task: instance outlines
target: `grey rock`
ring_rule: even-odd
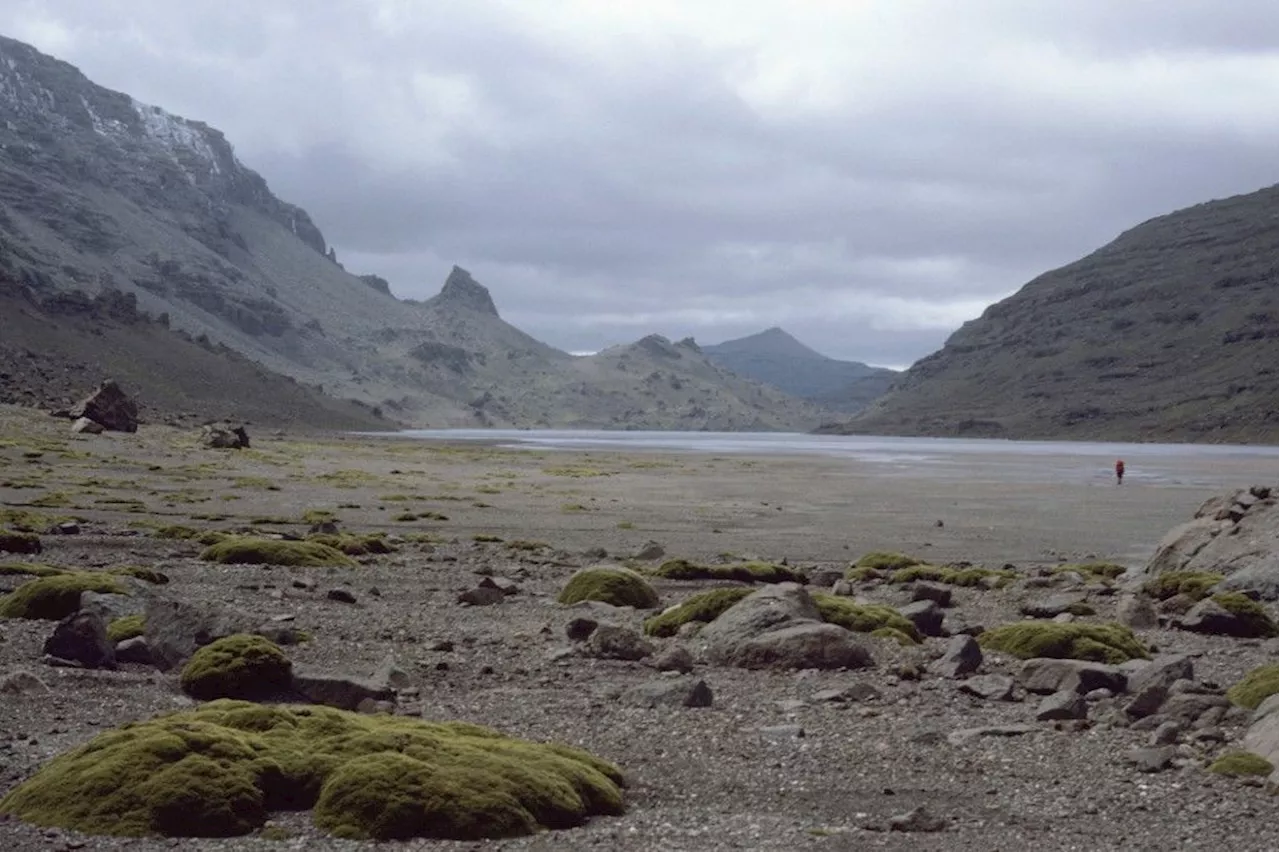
[[[1063,613],[1078,614],[1085,613],[1083,608],[1088,607],[1085,595],[1069,592],[1065,592],[1051,595],[1041,600],[1024,603],[1020,609],[1022,614],[1036,618],[1053,618]]]
[[[117,594],[106,594],[89,591],[81,592],[79,609],[83,612],[93,612],[100,616],[107,624],[114,620],[128,616],[144,614],[146,601],[144,596]]]
[[[843,687],[831,688],[814,693],[809,699],[815,703],[855,703],[873,701],[881,698],[883,694],[874,686],[867,683],[855,683]]]
[[[941,657],[930,664],[930,671],[945,677],[956,677],[976,671],[981,666],[983,659],[981,648],[973,637],[968,635],[956,635],[951,638]]]
[[[310,702],[352,711],[356,710],[364,699],[376,701],[393,701],[395,696],[390,686],[367,679],[294,666],[292,678],[292,689]]]
[[[1230,707],[1230,702],[1222,696],[1210,694],[1183,692],[1170,695],[1160,708],[1160,714],[1170,719],[1177,720],[1189,726],[1194,723],[1207,712],[1217,708],[1224,711]]]
[[[1043,658],[1035,658],[1024,661],[1018,673],[1018,680],[1027,691],[1040,694],[1048,694],[1061,691],[1070,691],[1083,694],[1099,688],[1110,689],[1114,694],[1125,691],[1127,679],[1123,671],[1115,666],[1086,661]]]
[[[713,703],[713,693],[704,680],[691,678],[656,680],[640,684],[624,692],[621,697],[624,702],[632,705],[653,708],[664,706],[697,708],[710,707]]]
[[[1194,670],[1192,658],[1185,655],[1159,655],[1141,665],[1134,664],[1127,678],[1127,687],[1129,691],[1137,693],[1152,685],[1158,685],[1168,690],[1177,680],[1194,680]]]
[[[718,662],[750,669],[769,668],[798,669],[851,669],[862,668],[873,664],[870,653],[846,630],[835,625],[822,623],[802,623],[761,634],[718,656]]]
[[[340,587],[335,587],[326,591],[326,599],[340,603],[353,604],[357,602],[357,598],[350,590]]]
[[[912,601],[929,600],[944,608],[952,605],[953,591],[950,586],[936,583],[922,582],[917,582],[912,586],[911,593]]]
[[[114,380],[109,379],[104,381],[91,393],[71,408],[69,413],[72,420],[87,419],[108,430],[131,433],[136,432],[138,424],[137,404],[127,396]]]
[[[1158,683],[1151,683],[1134,692],[1132,698],[1125,704],[1124,711],[1128,716],[1135,718],[1144,718],[1158,713],[1167,696],[1167,688]]]
[[[839,579],[832,584],[831,589],[831,593],[837,596],[846,597],[852,597],[855,593],[855,587],[853,583],[844,579]]]
[[[518,594],[521,590],[520,586],[514,581],[507,578],[491,575],[481,579],[478,585],[481,589],[495,589],[505,596],[512,596]]]
[[[1099,688],[1086,693],[1084,696],[1085,701],[1093,703],[1113,698],[1114,694],[1110,689],[1104,688]]]
[[[116,643],[115,648],[117,663],[127,663],[147,665],[154,665],[154,660],[145,636],[135,636]]]
[[[665,548],[659,543],[650,539],[640,547],[635,554],[634,558],[641,561],[651,561],[661,559],[666,553]]]
[[[250,448],[250,437],[243,426],[233,426],[228,423],[219,423],[217,424],[207,424],[202,427],[200,437],[201,446],[211,449],[245,449]]]
[[[599,626],[599,622],[592,618],[580,617],[576,617],[570,619],[567,623],[565,629],[566,636],[573,641],[585,641]]]
[[[889,821],[889,831],[908,832],[939,832],[945,830],[949,824],[948,819],[932,814],[925,805],[921,805],[904,814],[892,816]]]
[[[1041,729],[1037,726],[1025,724],[985,726],[956,730],[947,735],[947,741],[952,745],[959,746],[977,739],[995,737],[1010,737],[1039,732]]]
[[[1251,622],[1228,610],[1211,598],[1206,598],[1193,606],[1176,625],[1185,630],[1205,634],[1238,637],[1251,637],[1255,635],[1255,629]]]
[[[659,671],[674,671],[682,673],[690,673],[694,667],[694,659],[692,653],[685,647],[681,645],[671,645],[659,651],[650,658],[647,664]]]
[[[1166,721],[1158,725],[1149,738],[1149,745],[1154,746],[1158,746],[1171,745],[1175,743],[1183,728],[1176,722],[1172,721]]]
[[[371,674],[371,682],[377,684],[384,684],[393,690],[401,690],[410,687],[412,682],[410,675],[399,665],[394,651],[389,651]]]
[[[1144,630],[1158,627],[1158,615],[1154,605],[1150,598],[1142,594],[1127,594],[1122,597],[1117,605],[1117,612],[1116,617],[1118,622],[1134,629]]]
[[[782,713],[793,714],[805,709],[809,706],[807,701],[796,699],[788,699],[777,702],[777,707]]]
[[[494,586],[486,586],[482,583],[480,587],[463,592],[457,598],[458,603],[474,606],[490,606],[502,603],[506,596],[502,590]]]
[[[24,669],[15,669],[0,676],[0,694],[11,695],[41,695],[48,694],[51,690],[36,674]]]
[[[799,725],[789,724],[785,725],[769,726],[760,728],[759,732],[763,738],[771,742],[782,742],[804,738],[805,734],[804,728]]]
[[[1087,718],[1087,704],[1081,695],[1074,691],[1060,691],[1045,697],[1040,703],[1037,709],[1035,718],[1039,721],[1052,721],[1082,719]]]
[[[71,432],[79,434],[100,434],[105,431],[103,426],[92,420],[86,417],[81,417],[74,420],[71,426]]]
[[[64,660],[78,663],[88,668],[116,669],[115,645],[109,641],[106,634],[106,624],[100,615],[95,612],[76,612],[61,620],[57,625],[53,633],[45,642],[42,650],[44,654]]]
[[[944,614],[939,605],[931,599],[914,601],[898,609],[901,614],[912,622],[920,633],[927,636],[941,636]]]
[[[200,647],[223,637],[239,633],[254,633],[258,626],[253,618],[245,613],[220,604],[210,603],[194,603],[150,594],[147,599],[144,611],[145,625],[145,636],[156,666],[162,670],[168,670],[182,664]]]
[[[1015,681],[1007,676],[996,674],[987,674],[969,678],[958,685],[958,691],[992,701],[1010,701],[1014,699]]]
[[[1172,746],[1159,746],[1133,749],[1126,754],[1126,760],[1137,768],[1139,772],[1150,773],[1160,772],[1169,768],[1176,753],[1176,748]]]
[[[598,658],[635,661],[640,660],[654,653],[654,646],[636,631],[630,628],[615,625],[601,624],[586,640],[587,652]]]
[[[1269,779],[1274,783],[1277,778],[1276,767],[1280,767],[1280,748],[1278,748],[1278,711],[1280,699],[1274,694],[1263,701],[1255,711],[1250,725],[1243,738],[1242,745],[1244,749],[1269,761],[1274,767]]]
[[[837,583],[843,580],[844,576],[844,572],[834,569],[817,569],[808,574],[809,584],[815,588],[824,589],[830,589]]]

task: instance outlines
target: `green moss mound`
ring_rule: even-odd
[[[658,595],[651,585],[637,573],[628,569],[598,567],[583,569],[574,574],[559,595],[557,600],[562,604],[571,604],[583,601],[598,601],[617,606],[628,606],[640,609],[652,609],[659,605]]]
[[[870,632],[872,637],[891,639],[903,646],[912,646],[920,644],[919,640],[895,628],[886,626],[878,628]]]
[[[812,598],[823,620],[855,632],[871,633],[886,628],[890,629],[908,638],[912,644],[918,644],[922,638],[913,623],[890,606],[874,604],[858,604],[848,598],[825,593],[814,593]]]
[[[247,537],[231,537],[209,547],[200,554],[200,560],[229,564],[247,564],[276,565],[297,567],[352,566],[357,565],[351,558],[333,547],[315,541],[292,541]]]
[[[85,745],[56,758],[0,801],[0,811],[31,823],[101,835],[238,836],[260,829],[271,811],[314,809],[315,824],[339,837],[386,840],[419,837],[465,840],[513,836],[578,825],[590,816],[622,813],[621,775],[616,767],[587,753],[564,746],[521,741],[478,726],[460,723],[429,723],[404,717],[363,715],[314,706],[267,706],[224,700],[103,733]]]
[[[1226,592],[1213,595],[1212,600],[1220,606],[1235,615],[1239,621],[1239,628],[1233,635],[1248,637],[1268,638],[1277,636],[1277,623],[1261,605],[1244,594],[1237,592]]]
[[[854,565],[847,570],[845,574],[845,579],[852,582],[868,582],[883,579],[885,575],[880,570],[870,566],[862,565]]]
[[[291,678],[291,664],[280,648],[260,635],[236,634],[215,641],[197,650],[181,671],[180,682],[182,689],[193,697],[202,700],[225,698],[253,699],[273,696],[289,686]]]
[[[1049,621],[1023,621],[994,628],[981,634],[977,640],[982,647],[1003,652],[1022,659],[1042,657],[1085,660],[1119,665],[1127,660],[1148,658],[1147,650],[1128,627],[1114,622],[1085,624],[1079,623],[1062,624]]]
[[[112,642],[118,642],[144,635],[145,631],[145,619],[143,615],[131,615],[112,620],[107,627],[107,639]]]
[[[673,559],[663,563],[652,571],[653,575],[667,579],[678,580],[718,580],[754,583],[771,583],[790,582],[807,583],[807,577],[785,566],[764,562],[748,562],[724,565],[699,565],[683,559]]]
[[[1250,710],[1256,709],[1266,698],[1280,691],[1280,667],[1275,663],[1254,668],[1227,691],[1226,696],[1232,703]]]
[[[350,556],[359,556],[373,554],[386,554],[393,553],[396,549],[380,534],[318,533],[307,536],[307,541],[318,543],[332,548]]]
[[[81,593],[88,591],[109,594],[128,594],[118,577],[106,573],[84,572],[73,572],[40,577],[24,584],[10,594],[0,599],[0,616],[12,618],[59,620],[79,610]]]
[[[644,623],[645,633],[652,636],[667,637],[675,635],[683,624],[691,622],[710,623],[735,604],[753,592],[750,588],[742,587],[715,589],[695,595],[678,605],[658,615],[646,619]]]
[[[1017,577],[1016,572],[976,567],[954,568],[953,567],[919,564],[894,571],[890,577],[891,583],[904,584],[920,581],[936,582],[963,587],[977,587],[991,583],[997,587],[1002,587]]]
[[[1224,575],[1211,572],[1174,571],[1161,574],[1148,580],[1143,586],[1144,592],[1158,600],[1165,600],[1180,594],[1185,595],[1197,601],[1205,597],[1210,589],[1224,579]]]
[[[0,552],[8,552],[26,554],[41,553],[42,547],[39,536],[34,533],[26,532],[16,532],[4,530],[0,530]]]
[[[923,564],[923,560],[898,552],[873,551],[865,554],[854,564],[853,568],[869,568],[881,571],[893,571],[910,567],[916,565]]]
[[[1270,775],[1274,768],[1268,760],[1250,752],[1236,750],[1224,753],[1208,767],[1208,771],[1218,774],[1232,776],[1265,776]]]
[[[1119,564],[1107,562],[1089,562],[1085,563],[1071,563],[1058,566],[1053,569],[1053,574],[1072,572],[1080,574],[1088,580],[1101,581],[1113,581],[1126,572],[1126,568]]]
[[[36,563],[2,563],[0,567],[0,576],[27,575],[37,577],[44,577],[55,576],[70,573],[67,569]]]
[[[167,584],[170,578],[162,572],[141,566],[133,565],[126,565],[110,569],[110,573],[122,576],[129,576],[152,584],[161,585]]]

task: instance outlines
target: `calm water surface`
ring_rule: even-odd
[[[397,434],[412,439],[484,442],[510,448],[537,450],[606,450],[632,452],[697,453],[718,456],[820,456],[853,466],[871,466],[886,475],[978,478],[987,481],[1034,482],[1112,482],[1114,460],[1126,460],[1126,482],[1198,487],[1218,485],[1221,481],[1275,483],[1278,473],[1278,447],[1007,440],[814,435],[798,433],[739,433],[578,430],[452,430],[409,430]]]

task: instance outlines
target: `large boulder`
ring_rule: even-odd
[[[137,431],[138,423],[138,412],[136,403],[126,395],[114,380],[107,379],[95,391],[72,407],[69,413],[72,419],[86,418],[108,430],[133,433]]]
[[[751,668],[833,669],[838,668],[856,668],[871,665],[871,656],[849,631],[836,625],[824,623],[814,601],[801,585],[781,582],[752,593],[731,607],[700,631],[699,638],[704,644],[706,659],[713,663]]]
[[[1277,488],[1269,486],[1256,486],[1211,498],[1200,507],[1192,520],[1176,527],[1163,538],[1143,573],[1148,578],[1173,571],[1214,572],[1226,576],[1217,590],[1251,591],[1268,600],[1277,599],[1277,575],[1280,564],[1278,537],[1280,530],[1280,512],[1277,507]]]
[[[250,447],[250,437],[243,426],[233,426],[227,423],[215,423],[202,426],[200,441],[202,446],[213,449],[242,449]]]
[[[1273,768],[1270,778],[1274,783],[1277,778],[1276,768],[1280,767],[1280,746],[1278,746],[1278,707],[1280,707],[1277,696],[1273,694],[1262,702],[1255,711],[1252,722],[1244,737],[1243,744],[1245,749],[1269,761]]]
[[[193,656],[198,649],[217,640],[237,634],[255,632],[255,620],[247,614],[223,605],[211,603],[193,603],[152,594],[147,600],[145,608],[145,634],[155,665],[162,670],[168,670],[183,664]]]
[[[52,634],[44,643],[43,650],[45,654],[58,660],[76,663],[88,668],[116,669],[117,665],[114,644],[108,640],[105,622],[97,612],[76,612],[60,621]]]

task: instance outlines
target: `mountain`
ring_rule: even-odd
[[[608,428],[812,428],[821,420],[818,410],[715,369],[702,354],[687,346],[675,356],[654,353],[646,338],[625,358],[579,359],[541,343],[502,320],[490,292],[456,266],[437,296],[422,302],[396,299],[390,283],[376,274],[351,275],[306,212],[272,195],[265,180],[240,161],[220,131],[95,85],[72,66],[0,36],[0,274],[22,288],[31,306],[52,304],[71,293],[117,305],[122,299],[170,329],[241,354],[265,368],[337,398],[358,400],[397,420],[420,426],[592,426]],[[185,376],[189,347],[174,344],[169,362],[174,376]],[[76,337],[68,324],[65,334],[50,334],[50,345]],[[200,382],[190,381],[182,394],[202,394]],[[45,319],[56,324],[68,319],[55,309]],[[0,317],[1,332],[18,318]],[[170,338],[156,332],[155,346]]]
[[[1195,206],[1147,221],[1077,262],[1043,274],[954,333],[941,350],[912,365],[887,395],[849,422],[822,428],[827,432],[987,437],[1272,444],[1277,439],[1277,201],[1277,186]]]
[[[781,328],[774,327],[753,335],[703,347],[703,352],[713,361],[738,375],[771,385],[787,393],[834,411],[857,412],[884,393],[897,375],[897,371],[829,358],[806,346]]]

